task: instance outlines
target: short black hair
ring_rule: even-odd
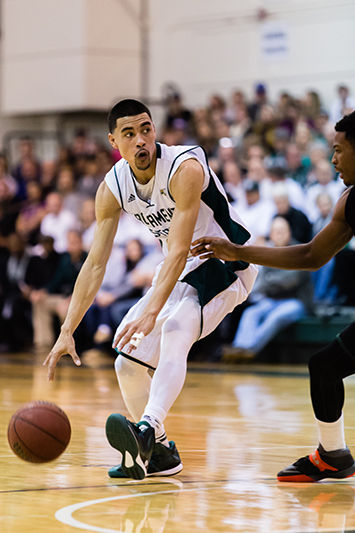
[[[352,145],[355,150],[355,111],[353,111],[353,112],[349,114],[344,116],[341,120],[337,122],[335,126],[335,130],[338,132],[343,132],[345,133],[345,137]]]
[[[138,115],[146,112],[151,119],[151,113],[147,106],[141,102],[137,100],[131,99],[124,99],[115,104],[110,111],[108,115],[108,127],[111,134],[115,130],[116,126],[117,119],[122,117],[129,116],[133,116]]]

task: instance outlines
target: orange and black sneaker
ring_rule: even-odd
[[[291,465],[280,471],[277,475],[277,479],[282,482],[313,482],[328,478],[343,479],[355,475],[355,464],[353,456],[348,448],[328,452],[319,444],[317,450],[308,456],[301,458]]]

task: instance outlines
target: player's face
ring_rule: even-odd
[[[125,117],[117,119],[117,126],[113,133],[109,135],[109,140],[112,146],[118,149],[121,155],[130,165],[133,171],[145,171],[154,168],[156,157],[156,147],[155,143],[156,137],[155,128],[150,117],[146,112],[138,115]]]
[[[334,166],[336,171],[339,172],[339,176],[344,182],[345,186],[355,185],[355,149],[351,143],[345,138],[345,132],[336,132],[334,140],[332,162]]]

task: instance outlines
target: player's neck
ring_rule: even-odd
[[[147,183],[155,176],[156,166],[156,156],[155,156],[152,161],[150,165],[147,169],[143,170],[138,169],[134,166],[131,166],[131,170],[135,178],[138,182],[138,183],[143,184],[143,185]]]

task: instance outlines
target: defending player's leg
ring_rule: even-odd
[[[310,456],[302,458],[278,473],[278,481],[318,481],[325,478],[346,478],[355,474],[355,463],[350,451],[347,447],[345,442],[342,410],[344,402],[344,390],[343,379],[355,372],[355,358],[346,346],[351,346],[350,341],[354,333],[354,323],[341,334],[340,338],[334,341],[311,358],[309,365],[312,403],[316,419],[319,439],[318,449]]]
[[[326,478],[343,479],[355,475],[355,464],[353,456],[348,448],[326,452],[320,443],[316,451],[308,456],[301,458],[291,465],[279,472],[277,476],[279,481],[286,482],[310,482],[319,481]]]

